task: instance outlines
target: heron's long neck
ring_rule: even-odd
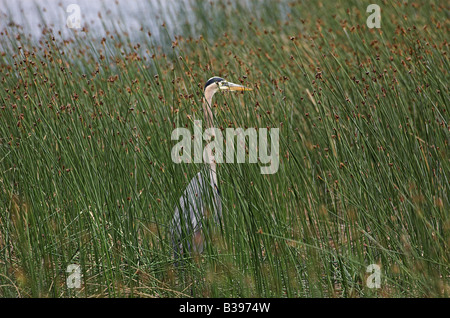
[[[212,98],[214,93],[210,91],[206,90],[205,95],[203,99],[203,110],[206,121],[206,128],[213,128],[213,115],[211,107]],[[206,150],[207,162],[210,167],[210,181],[212,187],[218,186],[217,181],[216,168],[216,164],[214,156],[210,147],[206,147],[205,152]]]

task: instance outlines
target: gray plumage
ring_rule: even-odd
[[[220,195],[216,185],[213,189],[210,182],[203,175],[200,171],[196,176],[192,178],[181,197],[176,207],[170,230],[172,241],[175,260],[179,258],[187,251],[199,253],[203,252],[205,245],[205,240],[203,230],[204,224],[211,221],[220,225],[222,214],[222,204]]]

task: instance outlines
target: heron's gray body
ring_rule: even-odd
[[[201,253],[203,253],[205,241],[203,238],[203,223],[207,221],[206,218],[212,217],[215,223],[219,224],[222,216],[222,204],[220,195],[216,185],[213,187],[211,181],[205,178],[202,172],[199,172],[189,183],[175,208],[175,211],[170,228],[175,259],[179,258],[186,250]],[[207,211],[213,212],[207,214]]]

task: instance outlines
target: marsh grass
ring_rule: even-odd
[[[291,2],[234,2],[230,5],[189,1],[172,10],[166,25],[178,25],[177,33],[163,25],[157,38],[145,27],[132,35],[104,23],[105,38],[87,27],[66,37],[46,28],[38,41],[12,23],[1,30],[0,51],[0,296],[5,297],[432,297],[449,297],[449,257],[450,229],[448,183],[449,162],[448,89],[448,8],[440,1],[382,2],[382,29],[367,29],[364,1]],[[261,175],[258,164],[219,164],[218,169],[224,216],[221,228],[207,233],[208,246],[204,254],[187,256],[182,267],[174,267],[168,228],[177,200],[202,165],[172,163],[172,129],[179,127],[193,128],[193,119],[202,119],[201,100],[204,81],[215,74],[255,89],[243,94],[218,94],[213,101],[216,127],[280,127],[280,168],[275,175]],[[67,289],[68,264],[80,264],[83,276],[81,289]],[[368,289],[366,267],[371,264],[382,266],[382,288]]]

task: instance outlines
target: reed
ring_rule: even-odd
[[[191,0],[161,8],[150,2],[141,11],[142,29],[131,34],[115,25],[105,9],[101,18],[103,29],[85,29],[60,35],[49,26],[37,40],[14,23],[2,24],[0,47],[0,297],[427,297],[449,297],[449,249],[450,235],[448,124],[449,101],[448,18],[445,5],[440,1],[382,2],[382,29],[367,29],[367,1],[257,1],[204,2]],[[224,218],[221,229],[206,239],[211,243],[203,254],[189,256],[181,268],[174,267],[168,226],[178,199],[201,165],[172,163],[170,134],[177,126],[192,129],[194,119],[203,120],[201,104],[203,84],[214,74],[254,89],[243,94],[217,94],[214,100],[215,124],[222,129],[229,127],[280,128],[280,165],[277,174],[261,175],[259,164],[218,164]],[[381,268],[381,288],[370,289],[366,284],[366,267],[377,263]],[[81,265],[81,288],[68,289],[66,267],[71,264]],[[163,21],[144,18],[151,8],[162,17]],[[151,27],[160,22],[157,34]],[[43,14],[41,24],[49,25]]]

